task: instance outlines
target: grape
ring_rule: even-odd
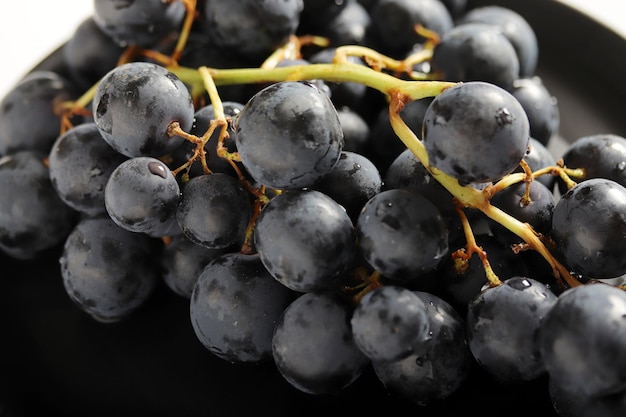
[[[530,200],[527,204],[523,202],[527,190],[525,182],[520,183],[510,186],[494,195],[491,200],[491,204],[503,210],[523,222],[530,224],[536,232],[547,235],[551,232],[552,218],[552,212],[555,205],[555,201],[553,193],[543,184],[537,181],[532,181],[529,186],[529,194]],[[497,222],[490,220],[489,225],[491,231],[494,236],[506,244],[522,243],[522,239]]]
[[[143,156],[154,157],[162,156],[180,146],[185,141],[182,137],[168,135],[168,127],[174,122],[178,122],[183,130],[188,131],[193,124],[194,110],[190,92],[178,77],[160,65],[142,62],[131,62],[117,67],[107,73],[99,83],[93,99],[94,121],[104,138],[115,150],[129,157]],[[169,97],[162,101],[161,97]]]
[[[454,81],[480,81],[494,84],[506,90],[511,90],[514,81],[520,77],[519,60],[510,41],[496,28],[492,25],[481,23],[458,24],[444,35],[434,49],[431,64],[433,72],[437,74],[439,78]]]
[[[342,129],[335,109],[328,96],[307,82],[281,82],[266,87],[249,100],[234,121],[236,145],[243,164],[252,177],[261,184],[280,189],[298,189],[308,187],[323,178],[337,163],[344,145]]]
[[[596,178],[606,178],[617,182],[623,186],[626,186],[626,138],[613,134],[595,134],[584,136],[577,139],[569,145],[563,154],[562,159],[566,167],[585,169],[585,179]],[[566,191],[564,185],[559,184],[562,194]]]
[[[320,28],[327,24],[335,18],[347,7],[349,2],[333,0],[303,0],[303,8],[299,20],[298,32],[303,34],[318,33]]]
[[[345,107],[338,108],[338,117],[341,125],[344,138],[344,145],[343,150],[360,154],[364,154],[366,151],[366,146],[370,132],[370,127],[363,117],[349,107]],[[336,97],[336,92],[334,92],[332,96]]]
[[[355,342],[361,351],[369,358],[376,361],[394,361],[405,358],[414,352],[419,345],[429,338],[429,322],[425,304],[420,297],[408,289],[399,286],[385,285],[369,292],[362,297],[356,307],[351,319],[352,332]]]
[[[193,178],[182,187],[182,198],[176,210],[175,216],[182,233],[193,242],[211,249],[227,248],[242,245],[245,238],[245,233],[252,214],[252,209],[249,197],[236,178],[227,174],[216,173],[201,175]]]
[[[340,12],[332,19],[326,21],[326,24],[319,28],[316,33],[327,38],[331,45],[360,45],[366,43],[366,36],[370,28],[372,20],[369,14],[362,5],[355,1],[346,1],[344,6]]]
[[[471,301],[467,310],[466,320],[468,344],[473,356],[479,364],[499,381],[506,383],[516,383],[533,380],[543,375],[545,370],[538,341],[538,334],[542,320],[556,302],[557,296],[553,293],[541,282],[528,278],[516,276],[507,279],[500,285],[484,290]]]
[[[510,8],[494,5],[472,8],[461,17],[457,24],[468,23],[483,23],[492,25],[499,29],[502,33],[511,43],[515,50],[519,63],[519,73],[520,77],[529,77],[534,75],[537,64],[539,51],[537,38],[533,29],[525,18]]]
[[[146,235],[129,231],[118,226],[106,215],[81,218],[67,237],[59,260],[64,287],[69,298],[84,312],[95,320],[105,323],[120,322],[145,305],[154,291],[159,279],[158,265],[154,261],[154,257],[158,255],[160,247],[154,239]]]
[[[427,405],[449,397],[459,389],[468,379],[473,361],[466,339],[465,321],[451,305],[441,298],[433,294],[419,291],[413,291],[426,304],[430,330],[429,339],[419,346],[414,353],[403,359],[396,361],[371,361],[377,377],[390,392],[419,405]]]
[[[123,47],[130,45],[135,45],[143,47],[151,47],[172,33],[178,31],[184,17],[185,9],[181,2],[167,2],[160,0],[143,0],[122,2],[115,0],[94,0],[94,12],[93,17],[95,22],[101,30],[109,36],[119,45]]]
[[[463,183],[484,182],[496,180],[513,171],[525,155],[529,141],[529,124],[528,119],[521,105],[510,93],[495,85],[480,81],[459,84],[444,91],[433,100],[426,112],[423,127],[423,141],[429,156],[430,165],[439,169]]]
[[[328,195],[345,208],[348,215],[355,224],[362,208],[368,200],[381,191],[382,185],[382,179],[375,165],[368,159],[362,155],[355,152],[343,151],[336,165],[324,178],[313,185],[311,189],[323,192]]]
[[[353,338],[350,323],[353,308],[333,292],[309,292],[303,294],[293,301],[283,312],[276,324],[272,340],[272,353],[277,369],[287,382],[299,390],[311,394],[337,394],[350,385],[360,376],[369,362],[368,358],[358,348]]]
[[[520,78],[514,81],[511,93],[520,103],[524,109],[529,119],[530,135],[542,144],[547,145],[553,136],[558,133],[560,125],[560,113],[557,100],[548,90],[542,80],[537,76],[530,78]]]
[[[173,235],[164,246],[160,263],[163,279],[166,285],[175,293],[190,300],[195,285],[198,278],[207,264],[222,255],[229,252],[229,248],[215,249],[210,249],[195,243],[190,240],[183,234]]]
[[[90,87],[100,80],[105,74],[116,66],[124,49],[116,43],[105,33],[100,28],[96,23],[93,16],[87,18],[77,27],[72,35],[62,48],[64,62],[66,63],[74,81],[75,79],[77,84],[86,89]]]
[[[543,144],[539,141],[531,136],[529,142],[528,149],[523,159],[528,165],[533,172],[543,168],[552,167],[557,165],[556,159],[552,152]],[[534,178],[534,180],[543,183],[549,190],[553,191],[556,184],[556,177],[552,175],[548,174]],[[514,172],[524,172],[520,165]]]
[[[263,266],[258,256],[238,253],[229,253],[216,258],[204,268],[197,279],[191,295],[190,314],[193,329],[200,342],[213,354],[225,360],[233,362],[260,362],[272,360],[272,337],[275,324],[285,308],[294,300],[296,294],[274,280]]]
[[[271,199],[263,209],[257,219],[254,231],[254,242],[262,262],[275,279],[294,291],[303,292],[328,289],[334,285],[337,278],[343,274],[351,264],[356,250],[355,234],[353,223],[342,206],[324,193],[313,190],[290,190]]]
[[[74,127],[58,137],[51,149],[48,159],[49,173],[52,184],[59,197],[69,206],[75,210],[90,215],[106,213],[105,200],[105,188],[112,172],[123,162],[129,158],[112,149],[103,139],[96,125],[92,121]]]
[[[77,218],[75,211],[65,204],[55,191],[50,180],[49,172],[44,163],[45,155],[41,152],[30,150],[23,150],[0,158],[0,251],[19,259],[36,259],[44,252],[52,249],[63,242],[74,226]]]
[[[134,157],[126,160],[117,166],[110,175],[104,190],[104,200],[106,211],[118,226],[133,232],[144,233],[154,237],[160,237],[178,233],[178,226],[175,215],[181,196],[179,185],[169,169],[164,163],[157,159],[149,157]]]
[[[286,42],[290,36],[295,34],[299,23],[300,15],[303,10],[303,0],[268,0],[260,2],[255,0],[243,0],[238,2],[235,8],[232,1],[224,0],[204,0],[203,18],[206,22],[206,29],[211,40],[217,47],[230,50],[253,61],[260,61]]]
[[[78,95],[74,83],[66,78],[54,72],[45,70],[33,71],[10,90],[0,102],[0,156],[23,150],[33,150],[47,153],[59,134],[60,124],[55,106],[59,103],[75,99]]]
[[[599,283],[582,285],[571,288],[561,294],[555,304],[547,314],[542,322],[539,335],[540,350],[550,379],[559,389],[586,397],[613,394],[626,389],[626,352],[623,348],[626,342],[626,327],[623,322],[626,315],[626,293],[619,288],[606,284]]]
[[[626,188],[614,181],[602,178],[592,178],[579,183],[560,197],[553,210],[551,234],[556,243],[558,252],[562,255],[566,264],[575,272],[591,278],[613,278],[626,273],[626,259],[623,255],[626,248]]]
[[[419,24],[441,36],[451,30],[454,24],[449,11],[439,0],[378,0],[370,12],[370,16],[375,16],[371,24],[374,33],[380,50],[392,56],[405,56],[415,45],[423,42],[424,38],[415,31],[415,26]]]

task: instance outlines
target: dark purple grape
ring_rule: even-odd
[[[520,103],[524,109],[529,119],[530,133],[531,137],[535,139],[544,145],[547,145],[551,138],[559,132],[560,122],[560,113],[557,99],[552,95],[543,82],[537,75],[531,78],[521,78],[514,81],[511,93]]]
[[[55,189],[61,198],[67,205],[80,212],[90,215],[106,213],[105,200],[105,187],[112,172],[123,162],[129,158],[112,149],[104,140],[97,127],[94,123],[84,123],[74,127],[57,138],[50,151],[48,162],[50,178]]]
[[[345,208],[348,215],[355,224],[362,208],[368,200],[381,191],[382,185],[382,179],[375,165],[368,159],[360,154],[352,152],[343,151],[335,167],[320,181],[319,181],[310,188],[315,190],[320,191],[328,195]]]
[[[555,204],[554,194],[543,184],[537,181],[530,182],[530,202],[524,204],[523,199],[526,195],[526,190],[527,184],[523,182],[512,185],[494,195],[491,199],[491,204],[501,209],[514,217],[519,221],[527,223],[532,226],[535,231],[548,236],[551,232],[552,214]],[[489,219],[489,227],[494,236],[506,244],[523,243],[522,239],[499,223]]]
[[[439,287],[438,292],[460,313],[465,314],[469,303],[489,284],[483,264],[477,254],[473,254],[465,268],[459,268],[452,256],[446,258],[437,270],[439,281]],[[503,243],[492,234],[482,233],[475,233],[476,243],[486,252],[491,268],[501,281],[517,276],[528,276],[528,270],[523,258],[513,252],[510,245]],[[451,251],[464,247],[466,243],[465,239],[461,237],[460,241],[450,243]],[[543,258],[538,261],[543,262]]]
[[[369,358],[376,361],[396,361],[404,358],[415,352],[416,348],[430,338],[430,324],[426,305],[423,300],[412,291],[403,287],[391,285],[385,285],[367,292],[359,301],[353,313],[351,320],[352,331],[355,342],[361,351]]]
[[[51,183],[48,169],[44,164],[45,154],[35,151],[20,151],[0,158],[0,251],[18,259],[32,259],[62,243],[73,228],[77,218],[77,213],[63,202],[56,192]]]
[[[234,120],[236,145],[244,167],[255,180],[269,187],[280,189],[300,189],[310,186],[318,181],[332,169],[338,161],[344,144],[342,128],[335,109],[328,96],[308,82],[294,82],[286,81],[270,85],[252,97]]]
[[[413,49],[414,45],[424,42],[425,38],[415,31],[415,26],[419,24],[441,36],[453,28],[453,21],[449,11],[439,0],[379,0],[369,12],[373,18],[371,25],[379,50],[392,56],[403,56]]]
[[[356,229],[359,249],[366,261],[383,275],[395,281],[408,283],[419,279],[420,275],[435,269],[448,253],[448,232],[446,224],[436,206],[424,196],[405,189],[393,189],[379,192],[366,203],[357,220]]]
[[[367,41],[367,35],[370,29],[372,22],[370,15],[364,7],[356,1],[341,1],[343,8],[334,18],[326,21],[315,33],[328,39],[331,45],[339,46],[340,45],[364,45]],[[332,1],[336,4],[338,1]]]
[[[486,6],[478,7],[468,10],[457,22],[457,24],[466,23],[483,23],[492,25],[499,29],[506,38],[510,41],[516,52],[519,61],[520,77],[529,77],[534,75],[537,66],[539,50],[538,43],[534,30],[526,19],[522,15],[510,8],[496,5],[490,5]]]
[[[426,304],[430,331],[430,337],[419,346],[414,353],[403,359],[396,361],[372,361],[375,373],[386,389],[404,399],[419,405],[429,405],[451,396],[468,380],[473,360],[466,339],[465,321],[453,307],[444,300],[427,292],[417,291],[413,292]]]
[[[435,47],[431,61],[431,70],[441,79],[456,82],[479,81],[494,84],[506,90],[510,90],[515,80],[519,78],[519,61],[516,53],[510,41],[498,29],[491,25],[480,23],[466,23],[457,25],[446,33]]]
[[[163,247],[162,255],[160,259],[160,264],[162,271],[163,280],[167,286],[175,293],[190,300],[193,289],[198,278],[207,264],[218,257],[227,253],[230,249],[210,249],[192,242],[184,234],[179,234],[171,237]]]
[[[128,317],[146,304],[160,279],[158,264],[154,260],[160,249],[159,241],[144,234],[131,232],[118,226],[106,215],[82,218],[68,236],[59,261],[64,287],[69,297],[81,310],[97,321],[105,323],[118,322]]]
[[[246,230],[252,214],[252,207],[249,196],[237,179],[227,174],[215,173],[197,176],[188,181],[182,188],[182,198],[176,212],[176,218],[183,234],[194,243],[213,249],[240,247],[244,242]]]
[[[150,0],[123,1],[115,0],[94,0],[94,20],[100,29],[121,46],[135,45],[143,47],[151,47],[167,36],[178,32],[185,15],[185,8],[182,2],[176,1]]]
[[[93,99],[94,121],[100,130],[103,137],[118,152],[130,157],[140,156],[157,157],[165,155],[180,146],[185,141],[182,137],[168,135],[168,129],[173,122],[178,122],[183,130],[187,132],[191,129],[195,112],[190,92],[184,83],[175,75],[162,66],[144,62],[132,62],[119,66],[107,73],[99,83]]]
[[[217,47],[227,49],[241,56],[260,62],[270,55],[273,51],[287,42],[290,36],[295,35],[303,8],[303,0],[267,0],[263,1],[251,0],[245,0],[234,3],[229,0],[205,0],[202,18],[206,23],[205,27],[211,40]]]
[[[352,336],[350,321],[353,309],[345,300],[333,293],[321,292],[311,292],[301,295],[286,308],[276,324],[272,341],[273,358],[277,369],[287,382],[299,390],[313,395],[337,394],[350,385],[360,376],[369,362],[368,358],[358,348]]]
[[[85,89],[89,88],[101,79],[105,74],[116,66],[124,50],[124,48],[116,43],[105,33],[101,29],[95,22],[93,16],[88,16],[76,29],[68,41],[62,46],[63,57],[74,82],[78,85]]]
[[[557,165],[557,160],[551,151],[543,144],[531,136],[527,151],[523,159],[528,165],[532,172],[545,168]],[[546,174],[535,178],[535,181],[543,183],[549,190],[554,191],[557,180],[556,176],[550,174]],[[523,172],[521,165],[513,172]]]
[[[197,279],[190,299],[190,317],[194,332],[202,345],[219,358],[232,362],[242,362],[251,363],[266,362],[272,360],[272,339],[274,327],[283,311],[295,299],[295,293],[275,281],[262,264],[258,256],[233,252],[216,258],[205,267]]]
[[[458,84],[444,91],[433,100],[425,114],[423,128],[423,142],[429,156],[430,165],[439,169],[463,183],[494,181],[513,171],[519,164],[526,153],[529,141],[529,122],[524,110],[519,102],[507,91],[493,84],[479,81]]]
[[[615,181],[602,178],[592,178],[579,183],[560,197],[553,210],[551,234],[556,243],[558,253],[562,254],[565,264],[574,272],[589,278],[613,278],[626,273],[626,238],[626,188]]]
[[[538,337],[541,321],[556,302],[557,296],[543,284],[530,278],[516,276],[504,280],[500,286],[486,288],[469,303],[466,318],[468,344],[473,356],[482,368],[502,383],[520,383],[537,379],[546,372],[541,355]],[[525,323],[521,327],[518,323]]]
[[[335,285],[336,280],[345,272],[352,263],[356,247],[353,223],[343,207],[324,193],[313,190],[291,190],[272,198],[263,209],[257,219],[254,234],[254,241],[261,260],[273,277],[292,290],[303,292],[327,289]]]
[[[34,71],[19,82],[0,100],[0,156],[23,150],[32,150],[47,153],[59,134],[61,127],[57,106],[64,101],[70,101],[78,97],[75,84],[63,76],[51,71]]]
[[[626,326],[624,322],[626,315],[626,291],[608,284],[592,283],[571,288],[561,294],[556,303],[542,321],[539,340],[541,352],[550,380],[558,389],[584,397],[609,395],[623,391],[626,386],[626,352],[623,348],[626,344]]]
[[[331,21],[339,15],[348,5],[349,1],[337,0],[303,0],[303,7],[299,19],[298,32],[301,34],[308,35],[312,33],[319,33],[319,29],[327,23]]]
[[[370,133],[370,127],[365,119],[358,113],[349,107],[345,106],[337,109],[339,120],[342,128],[344,139],[344,145],[343,150],[365,155],[367,143]]]
[[[584,169],[585,173],[584,179],[597,178],[606,178],[617,182],[623,186],[626,186],[626,138],[613,134],[594,134],[592,135],[584,136],[577,139],[568,146],[562,156],[563,161],[566,167]],[[565,193],[566,189],[565,185],[560,183],[559,185],[561,193]]]
[[[148,234],[153,237],[162,237],[179,233],[176,217],[176,211],[181,198],[180,188],[175,178],[165,163],[155,158],[147,157],[134,157],[126,160],[117,166],[110,175],[104,190],[104,202],[107,213],[117,225],[129,231]]]

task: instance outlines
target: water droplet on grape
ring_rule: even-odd
[[[150,162],[148,165],[148,169],[152,174],[157,175],[163,178],[164,180],[167,176],[167,171],[166,167],[162,164],[157,162]]]

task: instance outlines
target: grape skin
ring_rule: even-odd
[[[197,278],[190,298],[190,316],[193,329],[199,340],[212,354],[231,362],[257,363],[272,360],[272,338],[275,324],[285,308],[292,302],[296,294],[274,280],[262,264],[258,255],[248,255],[234,252],[225,254],[208,263]]]
[[[311,394],[337,394],[355,381],[362,373],[369,361],[355,344],[349,322],[352,314],[352,307],[336,294],[331,292],[308,292],[295,299],[284,311],[276,324],[272,340],[272,348],[273,358],[278,370],[287,382],[299,390]]]
[[[446,90],[434,98],[426,112],[423,125],[423,141],[429,156],[430,165],[456,178],[464,184],[494,181],[513,171],[523,158],[527,150],[530,137],[528,118],[520,103],[507,91],[493,84],[480,81],[460,83]]]
[[[613,278],[626,273],[626,259],[623,255],[626,249],[626,188],[614,181],[602,178],[592,178],[580,182],[560,197],[553,210],[551,229],[551,234],[556,243],[558,252],[562,255],[567,265],[574,271],[589,278]]]
[[[143,156],[158,157],[165,155],[181,145],[185,139],[178,136],[169,137],[168,128],[174,122],[178,122],[183,131],[189,131],[193,122],[194,108],[190,92],[178,77],[160,65],[144,62],[132,62],[118,66],[109,72],[101,80],[93,97],[94,121],[106,141],[117,151],[129,157]],[[161,100],[165,95],[169,100]]]
[[[276,189],[301,189],[312,185],[324,177],[337,163],[344,145],[343,133],[336,109],[326,94],[307,82],[291,82],[285,81],[268,86],[252,97],[233,121],[236,145],[243,164],[251,176],[260,183]]]

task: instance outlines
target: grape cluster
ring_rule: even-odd
[[[619,416],[626,410],[626,137],[605,133],[573,139],[563,155],[552,155],[547,145],[559,136],[559,104],[536,73],[539,46],[532,28],[520,14],[501,6],[468,7],[465,1],[422,0],[328,1],[299,0],[239,1],[236,14],[227,0],[190,0],[127,2],[95,0],[93,14],[63,47],[64,71],[36,70],[23,79],[0,101],[0,253],[20,261],[31,261],[57,251],[63,287],[70,301],[93,320],[110,325],[132,319],[161,286],[188,302],[191,331],[208,353],[228,362],[271,367],[294,390],[315,396],[340,395],[369,374],[398,401],[428,408],[450,401],[480,373],[510,387],[542,383],[553,407],[546,411],[564,417]]]

